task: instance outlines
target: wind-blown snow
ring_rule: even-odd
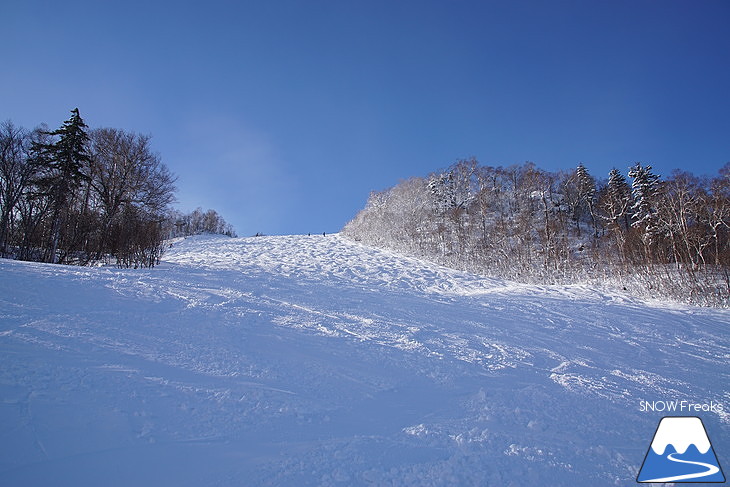
[[[196,237],[175,244],[166,254],[162,265],[150,271],[68,267],[0,260],[0,485],[501,485],[627,485],[633,483],[662,412],[640,412],[640,401],[679,400],[724,403],[724,411],[701,413],[721,463],[730,450],[729,311],[678,306],[659,306],[580,286],[526,286],[462,273],[355,244],[336,235],[250,238]]]

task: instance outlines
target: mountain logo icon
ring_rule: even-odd
[[[720,466],[702,421],[699,417],[664,417],[660,421],[637,477],[637,483],[653,483],[674,482],[678,483],[693,482],[722,483],[726,481],[724,474]]]

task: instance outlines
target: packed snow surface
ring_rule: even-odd
[[[581,286],[528,286],[462,273],[364,246],[330,235],[249,238],[195,237],[173,244],[159,267],[149,270],[121,270],[0,261],[0,485],[79,486],[391,485],[395,486],[632,485],[661,416],[696,415],[703,419],[721,465],[730,465],[730,315],[728,311],[646,302]],[[723,409],[675,412],[646,411],[642,401],[683,401],[695,404],[721,404]]]

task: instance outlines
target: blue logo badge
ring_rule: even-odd
[[[664,417],[660,421],[637,478],[638,483],[689,482],[721,483],[726,481],[701,419],[697,417]]]

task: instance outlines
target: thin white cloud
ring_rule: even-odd
[[[195,116],[181,128],[184,135],[181,152],[175,165],[180,178],[178,182],[180,206],[201,206],[213,208],[235,225],[240,234],[280,231],[279,221],[297,205],[293,198],[296,193],[297,183],[287,170],[269,136],[237,119],[224,116]]]

